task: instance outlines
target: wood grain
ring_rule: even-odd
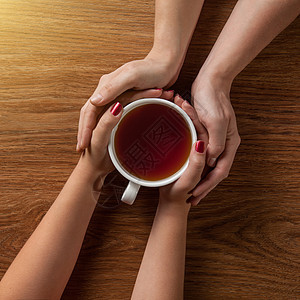
[[[51,0],[1,0],[0,7],[0,195],[0,272],[2,276],[22,246],[55,199],[78,159],[75,148],[79,109],[94,90],[101,75],[110,72],[125,62],[143,57],[151,47],[153,35],[154,1],[129,1],[111,0],[107,1]],[[299,20],[296,20],[271,43],[235,80],[231,95],[242,140],[229,178],[223,182],[195,208],[191,211],[188,228],[185,291],[185,299],[300,299],[300,209],[299,198],[300,174],[299,69]],[[129,299],[151,226],[156,206],[157,190],[143,188],[134,206],[121,205],[110,210],[97,207],[91,222],[76,266],[62,299]],[[230,13],[236,1],[215,0],[205,2],[180,78],[175,86],[176,91],[187,94],[194,78]],[[116,183],[124,185],[123,181],[119,178]]]

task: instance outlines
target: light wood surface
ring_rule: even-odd
[[[0,224],[0,273],[1,277],[55,199],[78,159],[75,149],[79,110],[94,90],[101,75],[112,71],[125,62],[144,57],[152,45],[154,12],[154,1],[89,0],[85,1],[73,0],[0,0]],[[299,198],[300,174],[299,69],[299,20],[296,20],[269,45],[234,81],[231,97],[236,113],[242,142],[229,177],[223,182],[190,213],[187,240],[185,299],[300,299],[300,205]],[[89,227],[78,261],[62,299],[129,299],[151,226],[156,206],[157,190],[143,188],[135,204],[131,207],[124,204],[113,210],[97,207]],[[232,0],[206,0],[181,75],[174,88],[186,96],[193,80],[236,2]],[[112,192],[113,186],[107,186],[107,195]],[[124,185],[120,177],[116,183]]]

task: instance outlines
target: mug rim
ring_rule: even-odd
[[[164,99],[158,98],[143,98],[128,104],[124,107],[122,116],[115,127],[113,129],[111,133],[108,148],[109,155],[115,168],[120,172],[122,176],[131,181],[142,186],[151,187],[157,187],[166,185],[171,183],[178,179],[186,169],[188,165],[189,161],[189,156],[186,161],[178,171],[167,177],[159,180],[152,180],[152,181],[139,178],[135,176],[126,170],[121,164],[116,154],[114,142],[114,138],[119,125],[123,118],[131,111],[137,107],[142,106],[148,104],[159,104],[167,106],[172,108],[176,110],[184,119],[186,121],[190,131],[192,140],[191,147],[196,142],[197,138],[195,127],[190,118],[184,110],[174,103],[170,101]]]

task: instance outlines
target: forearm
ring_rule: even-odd
[[[0,285],[0,298],[6,299],[31,298],[59,299],[71,274],[77,259],[86,231],[88,225],[96,204],[92,190],[92,182],[89,174],[82,169],[80,164],[78,164],[59,195],[47,213],[15,259],[3,278]]]
[[[222,78],[226,81],[232,82],[236,75],[242,71],[257,55],[261,50],[269,44],[276,35],[277,35],[295,19],[299,13],[300,8],[299,4],[299,0],[239,0],[216,42],[201,70],[199,75],[203,77],[209,76]]]
[[[155,24],[154,43],[152,53],[163,53],[166,59],[171,58],[174,63],[179,63],[184,59],[188,46],[201,11],[204,0],[156,0],[155,7]]]
[[[185,266],[186,232],[188,211],[191,205],[185,203],[178,208],[159,203],[158,207],[151,231],[140,268],[136,281],[132,296],[132,300],[139,299],[151,300],[160,299],[169,300],[183,299],[184,272]]]

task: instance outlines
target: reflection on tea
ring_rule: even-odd
[[[147,104],[138,107],[127,113],[119,124],[115,137],[115,147],[116,155],[120,163],[128,172],[137,177],[142,179],[151,181],[160,180],[168,177],[180,170],[187,160],[190,154],[192,139],[188,125],[182,116],[176,111],[170,107],[159,104]]]

